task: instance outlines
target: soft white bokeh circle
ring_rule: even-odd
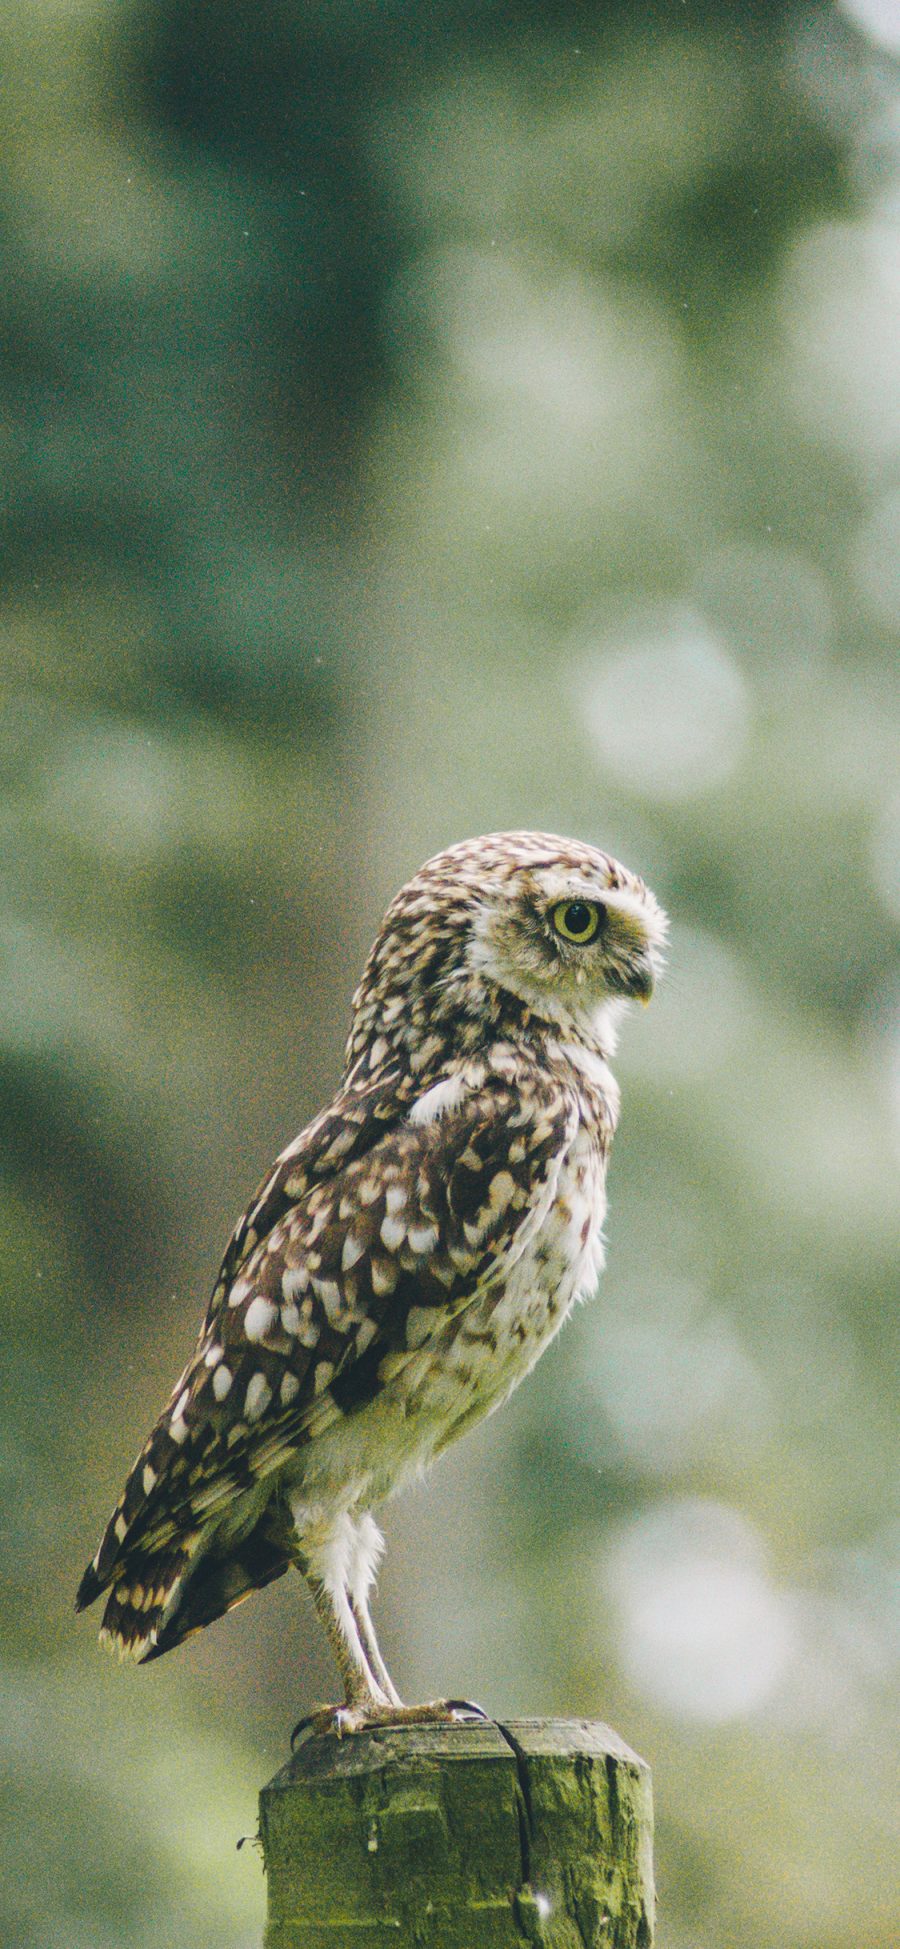
[[[873,42],[890,53],[900,54],[900,7],[897,0],[839,0],[839,6],[846,16]]]
[[[575,678],[576,698],[583,721],[604,768],[637,793],[668,800],[690,797],[726,780],[743,750],[749,719],[748,693],[739,667],[699,614],[685,607],[637,616],[620,633],[581,655]]]
[[[691,1498],[657,1504],[628,1527],[607,1561],[607,1582],[618,1609],[620,1656],[631,1683],[663,1710],[682,1718],[719,1724],[748,1715],[765,1703],[784,1675],[796,1647],[796,1628],[792,1598],[779,1590],[767,1572],[762,1541],[751,1524],[736,1511],[711,1500]]]

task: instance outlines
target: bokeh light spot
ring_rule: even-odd
[[[598,646],[594,654],[582,658],[576,689],[585,723],[605,769],[638,793],[669,800],[691,797],[724,781],[737,763],[747,736],[749,709],[747,691],[739,668],[699,615],[685,608],[637,617],[619,636],[617,648]]]
[[[791,1600],[779,1591],[767,1573],[761,1540],[750,1522],[726,1505],[697,1498],[659,1504],[631,1524],[612,1555],[606,1574],[619,1608],[621,1657],[633,1685],[660,1707],[678,1717],[716,1724],[744,1717],[766,1701],[783,1676],[795,1648],[796,1631]]]
[[[840,9],[864,34],[878,46],[893,54],[900,54],[900,9],[895,0],[839,0]]]

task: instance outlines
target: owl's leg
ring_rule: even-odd
[[[314,1575],[308,1575],[307,1580],[316,1610],[325,1630],[344,1688],[346,1709],[353,1715],[379,1711],[392,1703],[370,1668],[346,1590],[342,1588],[336,1591]]]
[[[371,1727],[466,1719],[484,1714],[466,1702],[438,1700],[414,1707],[402,1706],[381,1658],[368,1610],[367,1596],[381,1549],[381,1537],[371,1517],[364,1516],[358,1524],[346,1513],[332,1518],[299,1506],[293,1510],[297,1539],[290,1553],[305,1576],[344,1684],[345,1704],[316,1711],[293,1728],[292,1745],[299,1735],[332,1732],[339,1736]]]
[[[384,1549],[384,1540],[371,1514],[366,1513],[357,1519],[349,1579],[349,1600],[366,1660],[379,1685],[393,1706],[400,1708],[403,1703],[392,1681],[379,1648],[369,1608],[368,1599]]]
[[[353,1716],[383,1709],[393,1703],[369,1664],[349,1596],[348,1585],[355,1541],[355,1527],[346,1512],[332,1518],[300,1507],[294,1511],[296,1539],[291,1555],[304,1575],[331,1648],[343,1684],[346,1711]]]

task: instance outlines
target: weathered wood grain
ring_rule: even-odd
[[[505,1724],[423,1725],[351,1736],[316,1738],[302,1747],[261,1793],[260,1813],[268,1892],[267,1949],[491,1949],[650,1949],[653,1939],[652,1811],[649,1769],[608,1727],[585,1721],[527,1720]]]

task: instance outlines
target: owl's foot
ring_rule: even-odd
[[[381,1709],[366,1720],[366,1726],[388,1728],[410,1724],[486,1722],[487,1716],[483,1709],[473,1702],[461,1699],[440,1699],[413,1706],[403,1706]]]
[[[291,1733],[291,1748],[317,1735],[331,1734],[338,1738],[363,1731],[394,1728],[413,1724],[485,1722],[487,1716],[479,1706],[467,1700],[452,1699],[433,1701],[414,1706],[384,1705],[368,1702],[358,1705],[349,1704],[322,1708],[298,1722]]]

